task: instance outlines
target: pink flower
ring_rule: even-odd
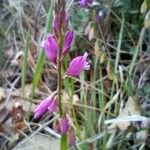
[[[36,119],[40,117],[46,113],[49,108],[50,112],[55,112],[57,108],[57,103],[55,99],[54,100],[54,95],[53,95],[51,96],[50,96],[45,99],[38,105],[34,111],[34,118]]]
[[[53,99],[49,107],[48,108],[49,111],[52,112],[52,113],[57,111],[57,108],[58,104],[56,99]]]
[[[64,55],[69,51],[73,40],[74,34],[74,32],[72,31],[71,31],[67,32],[67,34],[65,36],[64,42],[63,55]]]
[[[53,125],[53,127],[54,131],[60,134],[63,134],[67,133],[68,130],[70,126],[69,124],[69,120],[67,116],[62,116],[62,117],[55,121]]]
[[[65,116],[64,116],[60,118],[60,128],[61,134],[63,134],[67,133],[68,130],[70,125],[69,126],[69,121],[67,117]]]
[[[70,62],[69,67],[66,73],[67,75],[72,76],[77,76],[84,70],[89,70],[90,68],[90,66],[86,59],[87,59],[87,55],[88,57],[87,51],[83,56],[79,56],[75,58]]]
[[[49,58],[52,63],[56,64],[57,60],[58,46],[58,45],[54,37],[55,36],[53,36],[49,34],[45,41],[42,42],[42,47],[44,47],[45,53],[48,58]]]

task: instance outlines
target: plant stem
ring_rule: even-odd
[[[61,79],[62,81],[61,76],[61,62],[59,58],[58,61],[58,74],[57,78],[58,90],[58,94],[59,108],[59,113],[61,117],[63,114],[62,108],[61,105],[61,86],[62,84]]]
[[[63,111],[61,105],[61,94],[62,80],[62,74],[61,76],[62,66],[61,57],[62,49],[62,45],[63,41],[62,34],[60,36],[59,46],[58,57],[58,68],[57,81],[58,89],[57,87],[58,92],[58,96],[59,106],[59,110],[60,118],[63,114]]]
[[[63,116],[63,111],[61,103],[61,96],[62,80],[62,72],[61,74],[62,70],[62,62],[63,60],[61,59],[62,53],[62,49],[64,37],[62,33],[60,33],[59,44],[58,58],[57,62],[58,66],[57,83],[58,87],[57,85],[58,97],[59,107],[58,105],[59,109],[59,113],[60,117]],[[61,134],[61,150],[66,150],[68,149],[67,138],[67,134],[63,134],[62,136]]]

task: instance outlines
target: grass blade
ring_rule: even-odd
[[[44,48],[41,48],[39,54],[38,60],[36,66],[34,75],[32,85],[31,99],[32,98],[34,97],[35,89],[37,88],[39,81],[40,80],[43,69],[44,64],[45,56],[43,49]],[[53,12],[54,1],[53,0],[49,1],[52,3],[50,3],[49,12],[47,18],[47,20],[45,29],[44,38],[46,34],[46,33],[51,31],[52,22]],[[30,103],[29,110],[27,115],[27,119],[29,119],[29,116],[31,111],[32,103]]]
[[[115,65],[115,74],[117,71],[118,65],[120,56],[120,52],[122,41],[123,32],[124,22],[124,16],[123,18],[120,31],[119,36],[119,40],[117,48],[117,51]]]
[[[35,90],[38,85],[38,83],[40,79],[43,69],[45,57],[43,49],[41,47],[40,52],[37,63],[34,76],[32,86],[32,96],[31,94],[32,98],[33,98]],[[53,2],[53,0],[51,0],[49,11],[47,18],[47,20],[45,30],[45,34],[51,30],[52,21],[53,11],[53,5],[54,7]]]

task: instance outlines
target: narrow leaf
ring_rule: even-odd
[[[34,76],[33,80],[32,95],[31,95],[33,98],[35,89],[38,85],[38,83],[40,79],[43,69],[45,57],[43,49],[41,47],[39,57],[38,56],[38,61],[36,67]],[[47,21],[45,29],[45,34],[51,30],[52,23],[53,9],[54,4],[53,6],[53,0],[51,0],[49,11],[47,19]]]

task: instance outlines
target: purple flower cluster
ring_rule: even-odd
[[[60,117],[54,124],[53,128],[56,132],[60,134],[64,134],[67,133],[70,140],[69,139],[70,146],[73,146],[73,142],[75,146],[75,134],[73,130],[74,129],[70,130],[70,128],[73,128],[71,127],[69,123],[69,117],[67,115],[63,115],[65,116]],[[55,97],[54,98],[55,94],[56,93],[52,94],[52,96],[46,98],[38,105],[34,111],[34,118],[36,119],[41,117],[42,116],[48,111],[52,113],[57,111],[57,108],[58,106],[56,98]]]
[[[46,39],[46,40],[42,42],[42,45],[44,49],[46,55],[54,65],[55,64],[57,63],[58,53],[58,45],[56,40],[54,36],[50,34],[49,34]],[[70,49],[73,39],[74,34],[73,31],[69,31],[65,36],[64,44],[62,54],[64,56],[67,54]]]
[[[48,111],[52,113],[57,111],[57,106],[58,106],[56,98],[54,98],[55,94],[56,93],[53,94],[50,96],[46,98],[38,105],[34,111],[34,118],[36,119],[41,117],[42,116]]]
[[[55,65],[57,65],[58,53],[58,47],[59,49],[58,42],[58,36],[60,32],[59,21],[57,16],[55,15],[53,23],[53,28],[55,35],[49,34],[48,35],[46,39],[46,40],[43,41],[42,44],[43,47],[46,55],[51,62]],[[79,56],[75,58],[71,61],[68,69],[66,73],[66,75],[71,76],[77,76],[84,70],[89,70],[90,66],[88,62],[87,63],[87,58],[88,54],[86,52],[83,56]],[[62,52],[62,59],[68,53],[71,47],[72,41],[73,43],[74,31],[71,30],[71,31],[66,32],[64,39],[63,47]],[[62,20],[64,21],[63,25],[65,26],[66,25],[68,20],[68,16],[67,13],[65,13],[66,19]]]

